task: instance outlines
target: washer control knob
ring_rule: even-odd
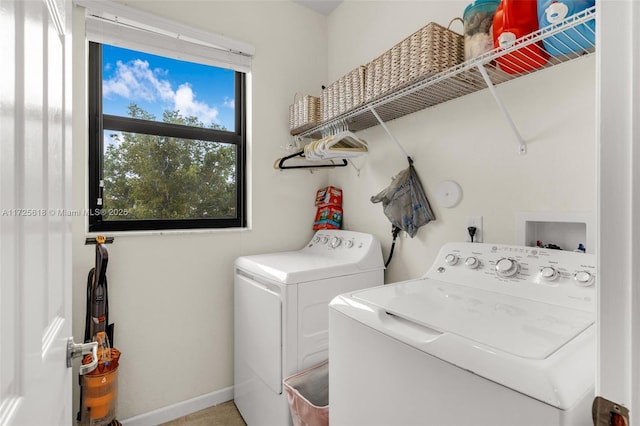
[[[449,265],[455,265],[458,261],[459,259],[457,255],[453,254],[449,254],[445,256],[445,263]]]
[[[327,244],[328,241],[328,237],[326,236],[322,236],[321,239],[321,243],[323,244]]]
[[[480,266],[480,262],[477,257],[471,256],[472,257],[467,257],[465,260],[465,266],[470,269],[476,269]]]
[[[553,281],[558,278],[559,275],[557,270],[555,268],[548,266],[541,268],[540,273],[541,278],[546,281]]]
[[[593,285],[594,279],[593,275],[587,271],[577,271],[574,275],[574,279],[576,283],[578,286],[587,287]]]
[[[513,259],[507,258],[501,258],[496,264],[495,268],[496,272],[499,276],[507,278],[509,277],[513,277],[517,275],[519,271],[519,265],[517,261]]]
[[[316,235],[313,238],[313,243],[317,243],[320,242],[320,238],[321,240],[320,236]]]
[[[354,242],[353,239],[349,239],[351,240],[347,240],[345,244],[347,248],[352,248],[354,246]]]
[[[340,246],[342,242],[342,240],[341,238],[336,236],[337,237],[333,237],[330,242],[330,246],[333,248],[336,248]]]

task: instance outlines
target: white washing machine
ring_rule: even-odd
[[[329,347],[329,413],[331,426],[416,425],[461,426],[466,425],[517,426],[591,425],[591,404],[594,397],[595,360],[596,260],[594,255],[528,247],[471,243],[450,243],[442,248],[434,264],[423,278],[340,295],[330,302]]]
[[[292,423],[286,395],[282,383],[284,378],[327,359],[328,331],[328,303],[338,294],[383,284],[384,265],[379,242],[369,234],[340,230],[318,231],[302,250],[240,257],[235,261],[235,330],[234,401],[248,426],[264,425],[285,426]]]

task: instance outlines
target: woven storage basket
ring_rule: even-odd
[[[398,88],[405,86],[425,77],[439,73],[464,61],[464,37],[438,24],[432,22],[405,39],[377,58],[367,64],[365,75],[365,102],[370,101]]]
[[[342,114],[364,103],[365,77],[365,66],[360,66],[343,76],[335,82],[323,89],[320,100],[321,117],[322,121],[325,121]]]
[[[296,94],[293,104],[289,106],[289,119],[290,135],[296,135],[317,125],[320,121],[320,98],[312,96]]]

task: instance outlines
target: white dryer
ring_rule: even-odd
[[[240,257],[235,262],[234,326],[235,330],[234,401],[248,426],[264,425],[285,426],[292,423],[287,400],[282,383],[284,378],[327,359],[328,331],[328,303],[338,294],[383,284],[384,266],[379,242],[369,234],[340,230],[318,231],[302,250]]]
[[[429,272],[422,278],[337,296],[330,304],[329,383],[330,423],[334,426],[378,425],[499,426],[528,425],[532,426],[591,425],[591,405],[594,395],[595,360],[596,259],[594,255],[537,248],[491,244],[454,243],[444,245]]]

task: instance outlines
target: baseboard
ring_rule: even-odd
[[[155,426],[187,415],[218,404],[232,400],[234,394],[232,386],[220,390],[202,395],[197,397],[139,415],[120,421],[124,426]]]

